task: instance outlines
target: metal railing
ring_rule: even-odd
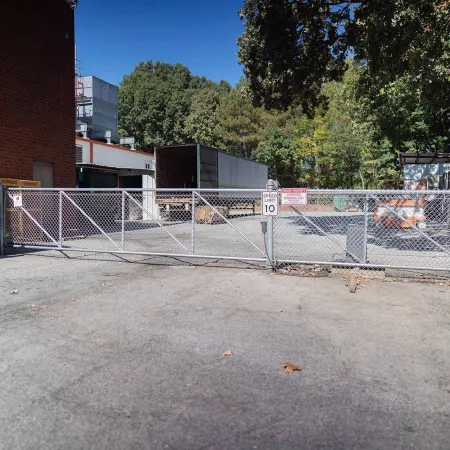
[[[359,267],[381,269],[390,268],[420,269],[450,271],[450,191],[430,191],[308,190],[308,203],[303,206],[284,206],[280,200],[277,217],[263,217],[261,207],[261,190],[231,189],[216,190],[200,189],[129,189],[125,190],[97,189],[93,190],[73,189],[5,189],[7,245],[32,249],[121,254],[131,254],[216,259],[228,259],[261,262],[275,267],[293,263],[326,265],[337,268]],[[21,195],[21,206],[14,206],[14,194]],[[261,221],[267,222],[267,235],[262,234]],[[269,182],[268,189],[275,189]]]

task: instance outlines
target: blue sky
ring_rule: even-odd
[[[242,73],[242,68],[238,65],[236,40],[243,30],[242,24],[238,17],[238,12],[242,4],[242,0],[80,0],[75,14],[77,55],[82,64],[83,75],[94,75],[114,84],[119,84],[124,74],[130,73],[139,62],[150,60],[185,64],[195,75],[202,75],[215,81],[226,80],[233,84],[238,81]]]

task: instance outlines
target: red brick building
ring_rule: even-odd
[[[43,187],[75,187],[75,155],[74,58],[74,12],[70,1],[64,0],[5,0],[0,7],[2,22],[0,29],[0,178],[10,178],[41,181]]]

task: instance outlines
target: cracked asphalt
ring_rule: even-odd
[[[147,264],[48,257],[29,255],[0,259],[0,449],[299,449],[449,449],[450,433],[450,288],[446,286],[369,281],[355,294],[350,294],[342,278],[304,278],[269,274],[255,267],[168,265],[154,259]],[[284,374],[282,363],[287,361],[303,366],[302,373]],[[220,357],[227,348],[233,350],[233,357]]]

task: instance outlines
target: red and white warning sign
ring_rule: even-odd
[[[282,205],[294,206],[299,205],[307,205],[307,188],[286,188],[281,190],[281,201]]]

